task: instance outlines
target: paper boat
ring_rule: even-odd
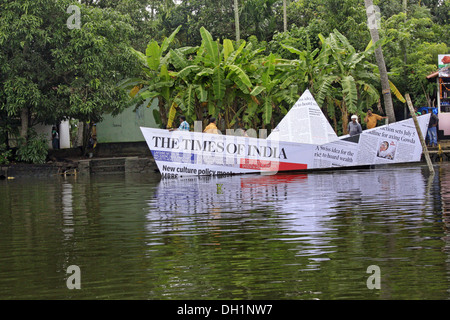
[[[258,138],[232,134],[214,134],[199,132],[175,131],[141,127],[143,135],[163,178],[177,178],[187,176],[204,176],[245,174],[249,173],[274,174],[290,171],[303,171],[323,169],[359,167],[372,165],[416,162],[420,161],[423,150],[420,139],[412,118],[367,130],[358,135],[338,137],[309,91],[307,89],[267,138]],[[417,117],[422,134],[427,132],[430,114]]]

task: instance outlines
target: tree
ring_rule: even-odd
[[[435,86],[432,82],[427,81],[426,76],[437,70],[437,63],[438,55],[449,52],[448,49],[445,26],[434,23],[431,14],[428,10],[424,11],[424,7],[415,6],[409,9],[408,16],[403,12],[390,16],[383,24],[384,37],[392,39],[385,45],[387,66],[391,71],[391,78],[402,92],[407,92],[414,96],[414,101],[419,104],[432,106]]]
[[[255,127],[260,125],[264,126],[272,123],[273,110],[287,111],[282,104],[287,100],[291,103],[295,102],[298,91],[291,88],[292,78],[288,80],[285,71],[290,65],[272,54],[267,57],[263,56],[264,47],[259,47],[252,42],[241,41],[237,45],[227,38],[222,41],[214,40],[210,32],[202,27],[200,31],[202,41],[200,47],[183,47],[171,49],[166,56],[156,55],[152,52],[160,52],[158,45],[153,42],[149,44],[146,54],[139,54],[140,59],[145,65],[154,60],[154,67],[156,74],[146,71],[141,79],[130,79],[124,82],[123,86],[136,92],[136,98],[140,97],[140,101],[147,99],[160,98],[160,112],[157,116],[161,115],[163,123],[171,125],[171,121],[177,111],[181,111],[191,121],[202,120],[208,115],[216,117],[224,122],[225,128],[231,128],[237,124],[246,124]],[[169,82],[161,80],[162,69],[172,78]],[[170,101],[158,93],[170,89]],[[163,60],[166,66],[160,65]],[[159,91],[154,90],[158,85]],[[162,43],[161,48],[166,47]],[[146,105],[151,101],[147,100]]]
[[[386,65],[384,59],[383,52],[381,46],[378,46],[375,50],[375,55],[379,70],[382,90],[383,98],[385,106],[386,113],[388,117],[390,124],[396,121],[391,92]],[[377,22],[376,12],[375,7],[372,0],[364,0],[365,2],[366,11],[368,20],[368,24],[373,44],[379,42],[379,35],[378,31]]]
[[[290,28],[294,26],[305,28],[306,31],[312,31],[308,34],[315,37],[319,33],[326,35],[331,34],[335,28],[346,37],[355,49],[359,51],[364,50],[364,45],[368,43],[370,39],[370,33],[368,32],[366,22],[367,20],[363,1],[358,0],[298,0],[288,2],[287,17]],[[315,47],[319,47],[318,43]],[[312,42],[314,37],[311,37]]]
[[[119,113],[125,106],[124,93],[115,87],[116,82],[134,69],[135,65],[128,47],[133,30],[125,17],[112,10],[88,7],[80,5],[82,23],[80,29],[69,29],[66,24],[71,14],[65,13],[72,2],[68,0],[25,0],[18,2],[2,0],[0,4],[0,11],[2,15],[0,30],[0,107],[11,119],[20,118],[21,135],[26,142],[28,135],[28,127],[38,123],[53,124],[63,119],[74,118],[83,121],[99,121],[105,112]]]
[[[262,126],[270,124],[272,128],[276,127],[273,116],[277,116],[277,121],[281,120],[281,117],[285,115],[290,107],[294,105],[298,98],[299,93],[298,86],[295,80],[302,77],[295,74],[292,61],[278,57],[276,54],[271,53],[263,59],[260,67],[256,70],[257,86],[252,90],[251,95],[256,97],[258,106],[260,105],[259,112],[262,113]]]
[[[160,41],[167,35],[172,33],[178,26],[182,26],[178,36],[182,45],[191,46],[196,46],[200,44],[202,40],[198,31],[201,27],[205,27],[210,32],[217,38],[222,40],[228,38],[235,38],[236,32],[236,25],[234,0],[183,0],[178,2],[175,6],[169,8],[165,7],[160,7],[158,14],[159,23],[158,34],[153,38]],[[242,25],[241,21],[238,22]]]
[[[240,32],[239,15],[239,11],[238,0],[234,0],[234,13],[235,19],[236,37],[236,42],[239,42],[240,40]]]
[[[248,37],[252,35],[256,36],[259,41],[267,41],[271,40],[275,31],[277,31],[279,20],[278,0],[247,0],[242,4],[241,15],[241,24],[242,34]]]
[[[129,17],[128,21],[135,31],[130,41],[133,47],[134,48],[140,51],[144,51],[149,41],[153,39],[160,31],[157,25],[158,21],[157,16],[162,12],[170,12],[175,6],[175,2],[168,0],[94,0],[84,0],[80,1],[87,6],[113,10],[122,15]]]
[[[205,110],[208,115],[216,117],[225,121],[225,127],[230,128],[234,120],[239,108],[237,102],[241,99],[250,100],[250,92],[253,85],[248,74],[248,65],[253,63],[253,59],[260,50],[251,50],[251,45],[242,40],[236,49],[230,39],[223,39],[222,45],[219,41],[214,41],[209,31],[202,27],[200,30],[202,41],[201,46],[198,48],[196,57],[190,65],[187,59],[183,63],[173,64],[177,67],[184,67],[176,75],[184,80],[183,85],[187,86],[187,90],[181,89],[181,96],[189,98],[181,100],[182,109],[186,110],[188,115],[195,114],[196,120],[200,120]],[[193,75],[190,80],[187,80],[187,74]]]
[[[322,55],[325,55],[321,61],[323,65],[321,75],[314,78],[317,83],[315,89],[316,99],[320,106],[324,101],[331,112],[336,105],[340,110],[342,123],[342,132],[346,135],[348,122],[350,114],[361,114],[365,108],[368,108],[380,99],[378,91],[375,84],[378,79],[375,73],[376,66],[371,63],[369,59],[373,54],[374,48],[378,43],[374,45],[369,44],[363,52],[357,52],[345,37],[338,31],[336,30],[326,38],[321,37],[324,48],[322,50]]]

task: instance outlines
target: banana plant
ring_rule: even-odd
[[[307,44],[305,50],[300,50],[282,43],[281,46],[292,53],[297,55],[299,59],[295,59],[288,62],[292,64],[293,69],[291,70],[291,74],[296,78],[299,86],[307,86],[300,89],[305,90],[307,87],[311,92],[315,92],[315,85],[317,84],[316,80],[319,75],[327,71],[329,51],[327,47],[323,45],[322,49],[317,48],[313,50],[309,37],[307,35]]]
[[[178,108],[187,116],[188,120],[192,122],[202,118],[202,106],[207,103],[208,93],[204,83],[201,82],[201,74],[209,74],[202,67],[201,60],[199,56],[192,60],[192,55],[194,51],[181,48],[171,50],[171,63],[177,71],[175,74],[177,78],[177,92],[174,101],[174,105]]]
[[[253,88],[253,84],[248,73],[251,68],[247,67],[252,63],[251,58],[245,56],[256,55],[260,50],[251,50],[251,44],[247,44],[244,40],[240,43],[239,47],[235,48],[231,40],[225,39],[221,45],[218,41],[214,41],[211,35],[203,26],[200,30],[202,41],[198,54],[198,58],[202,63],[203,67],[200,73],[196,75],[196,80],[201,80],[208,97],[208,113],[211,115],[218,115],[224,118],[226,123],[226,127],[230,128],[236,115],[239,111],[239,106],[236,102],[241,98],[245,101],[250,99],[250,93]]]
[[[280,45],[290,52],[297,55],[299,58],[288,61],[291,65],[291,69],[289,72],[290,78],[295,80],[300,93],[307,89],[309,89],[322,109],[326,109],[329,118],[335,123],[337,123],[335,109],[339,104],[331,93],[334,82],[338,79],[331,72],[331,65],[329,64],[330,50],[329,46],[325,45],[320,48],[313,49],[309,37],[307,37],[306,49],[302,50],[283,44]]]
[[[264,126],[270,124],[274,127],[273,119],[274,111],[278,112],[276,116],[280,117],[286,114],[288,109],[283,105],[287,103],[288,107],[294,105],[298,96],[298,87],[295,83],[295,79],[291,73],[291,63],[271,53],[267,58],[262,61],[262,65],[259,69],[260,73],[258,85],[252,90],[251,95],[255,97],[259,102],[260,107],[258,111],[262,114],[263,124]]]
[[[319,34],[324,52],[328,57],[328,64],[327,73],[323,73],[316,79],[319,83],[319,89],[316,98],[320,106],[327,99],[327,105],[331,105],[338,106],[341,113],[342,125],[342,133],[346,134],[350,114],[362,114],[363,107],[368,107],[380,99],[379,93],[375,86],[377,76],[374,72],[375,65],[369,62],[369,57],[373,54],[375,46],[370,43],[363,52],[358,52],[339,31],[335,30],[326,38]]]
[[[156,40],[150,41],[146,49],[145,54],[132,48],[130,49],[135,55],[141,63],[141,76],[136,78],[129,78],[120,83],[119,87],[129,90],[132,98],[132,103],[135,108],[142,106],[147,108],[156,97],[158,99],[159,115],[155,115],[155,119],[160,119],[161,125],[168,125],[168,112],[173,103],[173,95],[176,90],[175,83],[175,73],[169,69],[169,64],[170,56],[172,51],[168,51],[170,45],[179,31],[181,27],[180,25],[170,36],[164,39],[160,46]]]
[[[347,133],[348,118],[351,113],[357,113],[362,114],[362,110],[379,101],[380,95],[375,86],[377,82],[376,66],[368,61],[373,54],[374,48],[381,43],[373,45],[371,41],[364,51],[358,52],[339,31],[335,30],[326,38],[319,34],[318,36],[322,44],[321,48],[312,49],[308,38],[306,50],[302,51],[282,44],[283,47],[293,53],[298,55],[298,59],[291,61],[295,75],[299,85],[306,84],[314,96],[317,102],[323,109],[327,108],[327,114],[334,124],[337,132],[337,118],[336,109],[340,111],[339,117],[342,121],[342,133]]]

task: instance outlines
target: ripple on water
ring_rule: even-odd
[[[450,201],[450,188],[447,184],[447,167],[441,167],[438,177],[430,183],[420,167],[406,167],[397,169],[357,170],[308,174],[269,176],[242,176],[218,178],[193,178],[163,181],[122,175],[87,179],[66,179],[2,182],[0,193],[0,298],[160,299],[404,299],[448,299],[449,277],[447,251],[449,247],[448,219],[443,216]],[[82,271],[82,290],[75,292],[66,290],[67,267],[73,264],[79,265]],[[372,264],[381,268],[383,290],[376,292],[366,289],[367,269]]]

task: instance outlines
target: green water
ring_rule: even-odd
[[[450,165],[441,165],[430,180],[425,167],[403,167],[278,176],[241,176],[222,178],[199,178],[159,181],[159,177],[138,175],[114,175],[0,180],[0,299],[149,299],[154,300],[231,299],[448,299],[450,295],[450,208]],[[379,266],[381,289],[369,289],[367,268],[372,265]],[[80,289],[69,289],[67,268],[72,265],[80,267]]]

